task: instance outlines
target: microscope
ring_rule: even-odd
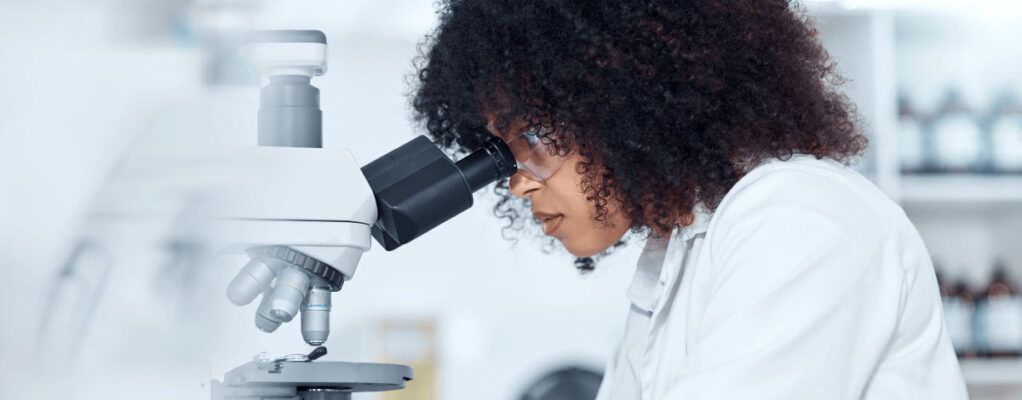
[[[327,39],[321,31],[278,31],[252,32],[243,52],[262,82],[257,134],[258,146],[247,153],[260,167],[246,171],[238,198],[218,216],[218,223],[237,249],[251,257],[227,286],[227,298],[237,306],[247,305],[262,294],[255,317],[255,327],[269,333],[301,314],[301,331],[306,344],[322,346],[330,334],[331,295],[353,277],[362,253],[370,249],[371,237],[387,250],[397,249],[472,206],[472,192],[515,173],[518,166],[508,146],[496,137],[479,149],[455,162],[423,135],[360,167],[348,150],[322,148],[322,113],[319,107],[319,90],[310,82],[327,71]],[[226,373],[223,382],[213,381],[213,399],[349,399],[352,392],[401,389],[412,376],[412,368],[399,365],[314,361],[326,353],[326,347],[316,347],[310,354],[274,358],[263,355]]]

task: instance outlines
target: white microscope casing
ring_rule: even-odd
[[[250,247],[278,245],[287,246],[329,265],[343,274],[346,281],[353,276],[362,253],[370,249],[371,227],[377,220],[377,209],[373,193],[357,162],[347,149],[282,147],[252,147],[242,150],[230,169],[230,184],[219,202],[214,225],[217,239],[225,240],[231,249],[243,251]]]

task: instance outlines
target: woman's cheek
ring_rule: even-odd
[[[561,227],[560,231],[555,234],[567,251],[572,254],[579,257],[588,257],[600,252],[594,248],[596,244],[591,232],[587,228],[587,226],[579,226],[577,219],[571,223]]]

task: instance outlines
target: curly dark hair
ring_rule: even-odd
[[[843,83],[831,59],[818,40],[815,28],[800,6],[784,0],[448,0],[440,4],[438,28],[420,46],[412,105],[417,119],[437,143],[455,152],[475,149],[491,136],[486,129],[486,113],[494,114],[500,131],[516,121],[525,121],[530,128],[541,128],[542,138],[561,154],[576,152],[583,157],[577,172],[583,175],[583,191],[595,205],[595,220],[606,220],[609,202],[617,202],[636,230],[670,231],[699,203],[712,210],[742,176],[765,159],[804,154],[850,163],[868,144],[856,127],[857,118],[849,100],[834,88]],[[495,189],[503,197],[494,210],[516,227],[524,212],[510,196],[505,183]]]

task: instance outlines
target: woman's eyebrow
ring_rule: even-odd
[[[487,125],[486,128],[489,133],[505,141],[507,141],[517,136],[514,132],[515,124],[499,124],[494,120],[490,120]],[[498,125],[508,125],[502,129]]]
[[[498,129],[491,123],[487,123],[486,127],[484,128],[487,133],[493,136],[495,136],[503,140],[507,140],[507,135],[503,132]]]

